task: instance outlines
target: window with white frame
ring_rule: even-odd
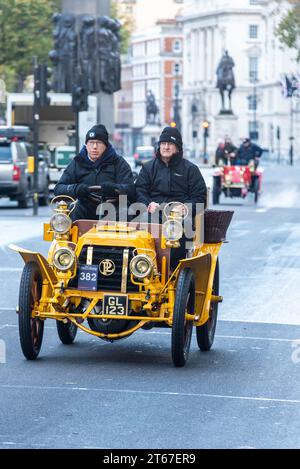
[[[174,64],[173,65],[173,74],[176,75],[181,75],[181,65],[180,63],[176,63]]]
[[[248,96],[248,110],[257,110],[257,96],[255,95],[252,95]]]
[[[251,82],[256,81],[258,80],[258,76],[259,58],[257,57],[249,57],[249,79]]]
[[[145,56],[145,43],[143,42],[139,43],[137,43],[133,44],[132,49],[132,51],[133,57],[141,57]]]
[[[145,82],[143,81],[139,82],[134,83],[133,88],[133,100],[134,102],[143,101],[145,100]]]
[[[178,53],[182,52],[182,44],[181,40],[177,39],[173,41],[173,52],[177,52]]]
[[[155,39],[147,41],[147,53],[146,51],[147,56],[149,56],[158,55],[160,52],[160,40],[158,39]]]
[[[134,65],[133,70],[133,75],[135,78],[144,76],[145,74],[145,64],[136,64],[138,65]]]
[[[182,93],[182,83],[180,82],[176,82],[174,83],[173,84],[173,98],[181,99]]]
[[[159,62],[149,62],[147,65],[147,74],[148,76],[152,76],[159,75],[160,73],[160,66]]]
[[[259,122],[255,121],[249,121],[248,126],[249,131],[249,135],[250,139],[255,141],[259,140],[259,129],[260,127]]]
[[[250,26],[249,24],[249,38],[252,39],[257,39],[258,37],[258,25],[251,24]]]

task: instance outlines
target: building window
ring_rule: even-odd
[[[253,24],[249,25],[249,38],[252,39],[257,39],[258,37],[258,25],[254,25]]]
[[[178,53],[182,51],[182,45],[181,41],[177,39],[173,41],[173,52],[177,52]]]
[[[180,75],[181,73],[181,64],[179,63],[175,63],[173,66],[173,74],[176,75]]]
[[[173,98],[181,99],[182,93],[182,84],[180,82],[176,82],[174,83],[173,84]]]
[[[249,80],[252,82],[254,82],[258,80],[258,57],[250,57],[249,60]]]
[[[255,95],[252,95],[248,96],[248,110],[257,110],[257,96]]]
[[[249,128],[249,136],[251,140],[258,141],[259,139],[259,123],[256,121],[250,121],[248,126]]]
[[[250,5],[259,5],[261,0],[251,0],[249,1]]]

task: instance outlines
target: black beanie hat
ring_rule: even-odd
[[[183,145],[181,133],[179,131],[176,127],[165,127],[162,132],[159,139],[159,143],[166,142],[174,143],[178,148],[180,152],[181,150],[182,152],[182,147]]]
[[[108,142],[109,137],[108,133],[104,125],[100,124],[96,124],[98,125],[95,125],[87,132],[85,142],[86,143],[90,140],[99,140],[103,142],[107,147],[109,143],[109,140]]]

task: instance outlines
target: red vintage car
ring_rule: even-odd
[[[262,178],[263,170],[257,167],[257,163],[251,159],[248,165],[233,165],[231,162],[226,165],[222,165],[217,168],[213,176],[213,188],[212,192],[213,198],[213,204],[217,205],[220,201],[220,197],[222,193],[227,197],[240,197],[245,198],[249,192],[254,193],[254,202],[257,203],[259,195],[261,192]]]

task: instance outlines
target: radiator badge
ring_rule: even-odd
[[[109,259],[105,259],[101,261],[99,265],[99,270],[102,275],[107,276],[111,276],[115,271],[116,267],[113,261]]]

